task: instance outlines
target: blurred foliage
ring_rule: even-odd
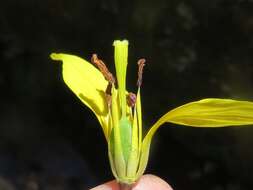
[[[253,100],[253,56],[252,52],[253,38],[253,0],[158,0],[154,1],[148,0],[95,0],[91,1],[79,0],[70,1],[64,0],[45,1],[27,0],[10,0],[1,2],[0,11],[0,85],[1,89],[0,130],[0,187],[6,189],[85,189],[112,178],[106,153],[102,132],[89,110],[83,106],[65,86],[60,76],[60,67],[48,58],[50,52],[56,51],[76,54],[88,59],[96,52],[113,70],[113,60],[112,41],[117,38],[126,38],[130,41],[129,76],[128,88],[134,91],[136,80],[136,60],[141,57],[148,59],[144,74],[144,81],[142,90],[144,110],[144,125],[148,128],[158,117],[169,109],[187,102],[208,97],[222,97]],[[156,174],[168,181],[177,190],[190,189],[223,190],[247,190],[252,188],[253,167],[252,138],[253,128],[199,129],[187,128],[168,124],[161,129],[154,143],[147,172]],[[97,141],[93,147],[89,147],[90,142]]]

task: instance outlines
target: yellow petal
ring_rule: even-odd
[[[141,177],[145,170],[147,165],[149,154],[150,146],[152,138],[152,136],[146,136],[142,142],[142,114],[141,103],[140,88],[138,89],[136,105],[138,121],[139,129],[139,148],[140,155],[139,166],[138,171],[136,177],[137,179]]]
[[[133,122],[132,131],[132,135],[131,152],[128,160],[127,167],[127,176],[131,178],[135,179],[139,161],[138,155],[139,157],[139,140],[138,128],[137,115],[137,111],[135,107],[134,112]]]
[[[210,98],[206,99],[203,99],[199,101],[189,103],[181,106],[170,111],[160,118],[152,127],[149,132],[153,135],[155,131],[159,128],[159,126],[166,122],[169,122],[177,124],[195,127],[218,127],[235,126],[248,125],[253,124],[253,102],[245,101],[240,101],[228,99],[223,99]]]
[[[149,156],[150,144],[151,144],[152,136],[153,135],[146,135],[142,143],[141,148],[141,153],[139,166],[138,171],[136,177],[138,179],[142,176],[146,168]]]
[[[121,181],[124,177],[126,173],[126,164],[124,158],[123,152],[121,144],[120,132],[119,123],[119,116],[118,97],[118,93],[113,84],[112,89],[112,119],[113,127],[112,127],[110,136],[109,141],[110,147],[109,151],[111,152],[112,161],[113,165],[115,172],[114,177],[119,181]]]
[[[151,128],[148,133],[145,137],[142,144],[142,152],[138,174],[140,176],[144,172],[148,159],[149,149],[152,138],[157,129],[165,122],[169,122],[182,125],[196,127],[220,127],[233,126],[248,125],[253,124],[253,102],[243,101],[239,101],[228,99],[220,99],[211,98],[189,103],[181,106],[170,111],[160,118]]]
[[[137,118],[139,119],[137,119],[138,123],[138,132],[139,138],[138,136],[139,142],[139,151],[140,153],[140,149],[142,145],[141,146],[142,142],[142,112],[141,103],[140,88],[138,88],[136,103]]]
[[[96,69],[93,65],[77,56],[67,54],[57,53],[53,53],[50,55],[53,60],[58,60],[63,62],[62,67],[62,73],[64,81],[67,85],[77,96],[80,100],[94,112],[99,121],[103,128],[104,132],[106,132],[107,123],[106,119],[107,113],[108,115],[108,110],[105,98],[105,92],[108,83],[98,69]]]

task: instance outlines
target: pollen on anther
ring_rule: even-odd
[[[100,71],[103,75],[105,79],[109,82],[113,84],[114,82],[115,84],[115,79],[111,72],[108,69],[103,61],[99,59],[97,55],[95,54],[93,54],[91,60],[92,63],[97,66]]]

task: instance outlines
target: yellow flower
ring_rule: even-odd
[[[59,53],[52,53],[50,57],[54,60],[59,60],[63,62],[62,67],[62,72],[63,78],[68,87],[74,92],[81,101],[93,111],[101,125],[108,145],[108,151],[111,168],[116,179],[123,184],[131,184],[138,180],[144,172],[148,160],[150,144],[153,136],[157,129],[163,124],[167,122],[188,126],[197,127],[219,127],[248,125],[253,124],[253,103],[246,101],[239,101],[227,99],[208,98],[186,104],[176,108],[168,112],[159,119],[150,129],[143,139],[142,134],[142,118],[140,88],[142,81],[142,74],[145,61],[143,58],[137,62],[139,67],[137,84],[138,88],[137,95],[126,90],[126,78],[128,50],[128,40],[121,41],[117,40],[113,44],[115,50],[114,52],[116,72],[116,79],[109,71],[104,63],[94,54],[92,57],[92,61],[95,66],[77,56]]]

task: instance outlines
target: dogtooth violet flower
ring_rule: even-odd
[[[93,54],[91,60],[92,64],[82,58],[72,55],[60,53],[51,53],[51,59],[62,61],[62,71],[63,79],[66,84],[86,106],[90,108],[96,116],[103,130],[108,146],[108,152],[111,169],[115,177],[120,184],[130,185],[137,181],[143,174],[147,164],[152,137],[160,126],[167,122],[186,126],[199,127],[219,127],[248,125],[253,124],[253,102],[228,99],[209,98],[198,101],[191,102],[171,110],[164,115],[154,124],[143,138],[142,129],[142,123],[141,90],[143,68],[145,64],[145,60],[141,58],[138,62],[138,76],[137,85],[138,89],[136,95],[126,89],[126,76],[128,60],[128,40],[117,40],[113,42],[114,50],[114,58],[116,70],[116,79],[108,69],[103,61],[99,59],[97,55]]]

